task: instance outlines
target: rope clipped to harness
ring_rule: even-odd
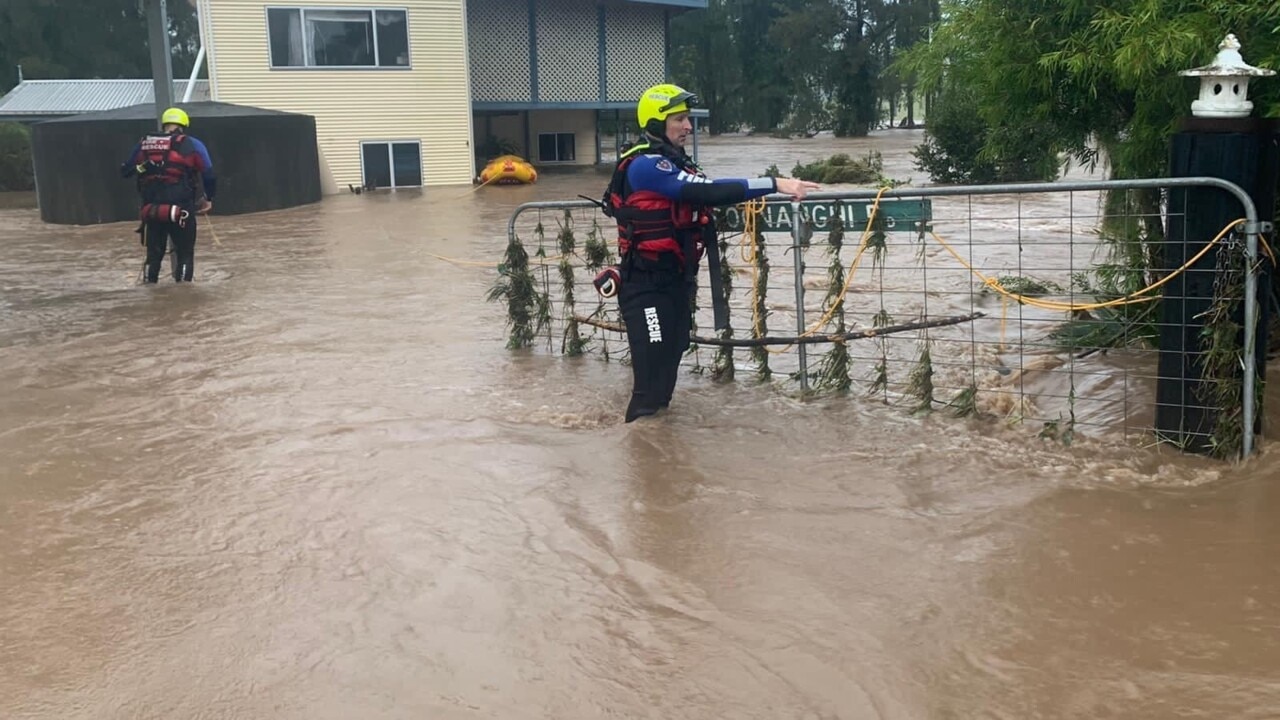
[[[191,214],[189,210],[180,205],[157,203],[149,203],[142,206],[140,212],[140,220],[145,223],[150,222],[166,222],[176,224],[180,227],[184,227]]]
[[[593,280],[593,284],[601,297],[605,299],[610,299],[616,296],[621,285],[622,280],[619,272],[616,266],[609,266],[600,271]]]

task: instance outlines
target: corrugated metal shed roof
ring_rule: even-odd
[[[667,5],[691,9],[704,9],[708,7],[708,0],[628,0],[632,2]]]
[[[203,120],[213,118],[264,116],[285,117],[299,114],[241,105],[208,101],[192,102],[182,104],[183,109],[188,112],[194,124],[203,125]],[[154,105],[146,103],[104,111],[57,117],[47,121],[50,125],[84,123],[97,123],[105,121],[130,120],[146,120],[155,121]]]
[[[154,102],[153,81],[149,79],[94,79],[90,80],[25,80],[0,99],[0,116],[13,116],[28,115],[39,116],[60,115],[109,110],[137,104]],[[210,99],[208,80],[196,80],[191,101],[206,101]],[[173,85],[173,96],[176,103],[185,93],[188,80],[176,80]]]

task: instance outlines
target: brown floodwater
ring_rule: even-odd
[[[860,396],[802,400],[774,385],[683,374],[671,412],[626,426],[620,421],[631,381],[625,364],[506,348],[505,309],[485,300],[493,272],[439,258],[497,261],[511,210],[522,201],[599,194],[600,174],[548,174],[532,188],[454,188],[329,197],[313,207],[212,220],[197,245],[195,284],[137,285],[142,252],[130,223],[81,228],[43,225],[35,209],[0,209],[0,718],[797,718],[1127,718],[1280,718],[1280,488],[1268,439],[1246,464],[1218,463],[1161,446],[1085,436],[1068,447],[1006,423],[910,413]],[[835,152],[881,149],[888,176],[924,181],[907,152],[920,134],[895,130],[859,140],[718,138],[702,142],[703,163],[713,175],[753,174]],[[1263,415],[1270,433],[1280,398],[1269,391]]]

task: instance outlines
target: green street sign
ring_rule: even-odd
[[[832,219],[839,213],[846,231],[861,231],[866,225],[874,200],[806,201],[800,202],[800,214],[803,220],[808,222],[814,232],[830,231]],[[882,199],[876,215],[886,231],[892,232],[912,232],[931,228],[931,205],[928,199]],[[791,232],[794,221],[791,203],[768,203],[757,221],[764,232]],[[743,230],[743,214],[741,206],[729,206],[717,213],[722,219],[717,228],[722,231],[739,232]]]

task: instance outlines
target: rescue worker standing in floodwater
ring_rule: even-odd
[[[676,383],[679,363],[691,340],[691,299],[696,290],[698,263],[708,250],[715,252],[716,233],[709,207],[735,204],[777,192],[800,199],[819,185],[790,178],[708,179],[683,148],[693,130],[689,115],[697,96],[673,84],[658,84],[645,91],[637,105],[637,119],[642,132],[640,141],[622,152],[604,198],[604,212],[618,222],[619,265],[605,270],[595,280],[596,287],[604,297],[617,296],[630,348],[634,387],[624,420],[628,423],[669,406]]]
[[[145,135],[135,146],[129,158],[121,167],[122,178],[137,176],[142,203],[140,213],[142,240],[147,249],[145,275],[146,283],[158,283],[160,267],[171,237],[176,257],[170,262],[175,282],[189,282],[193,280],[195,240],[197,231],[196,214],[211,211],[216,184],[211,160],[204,143],[185,133],[190,124],[188,114],[179,108],[168,108],[162,115],[162,133]]]

